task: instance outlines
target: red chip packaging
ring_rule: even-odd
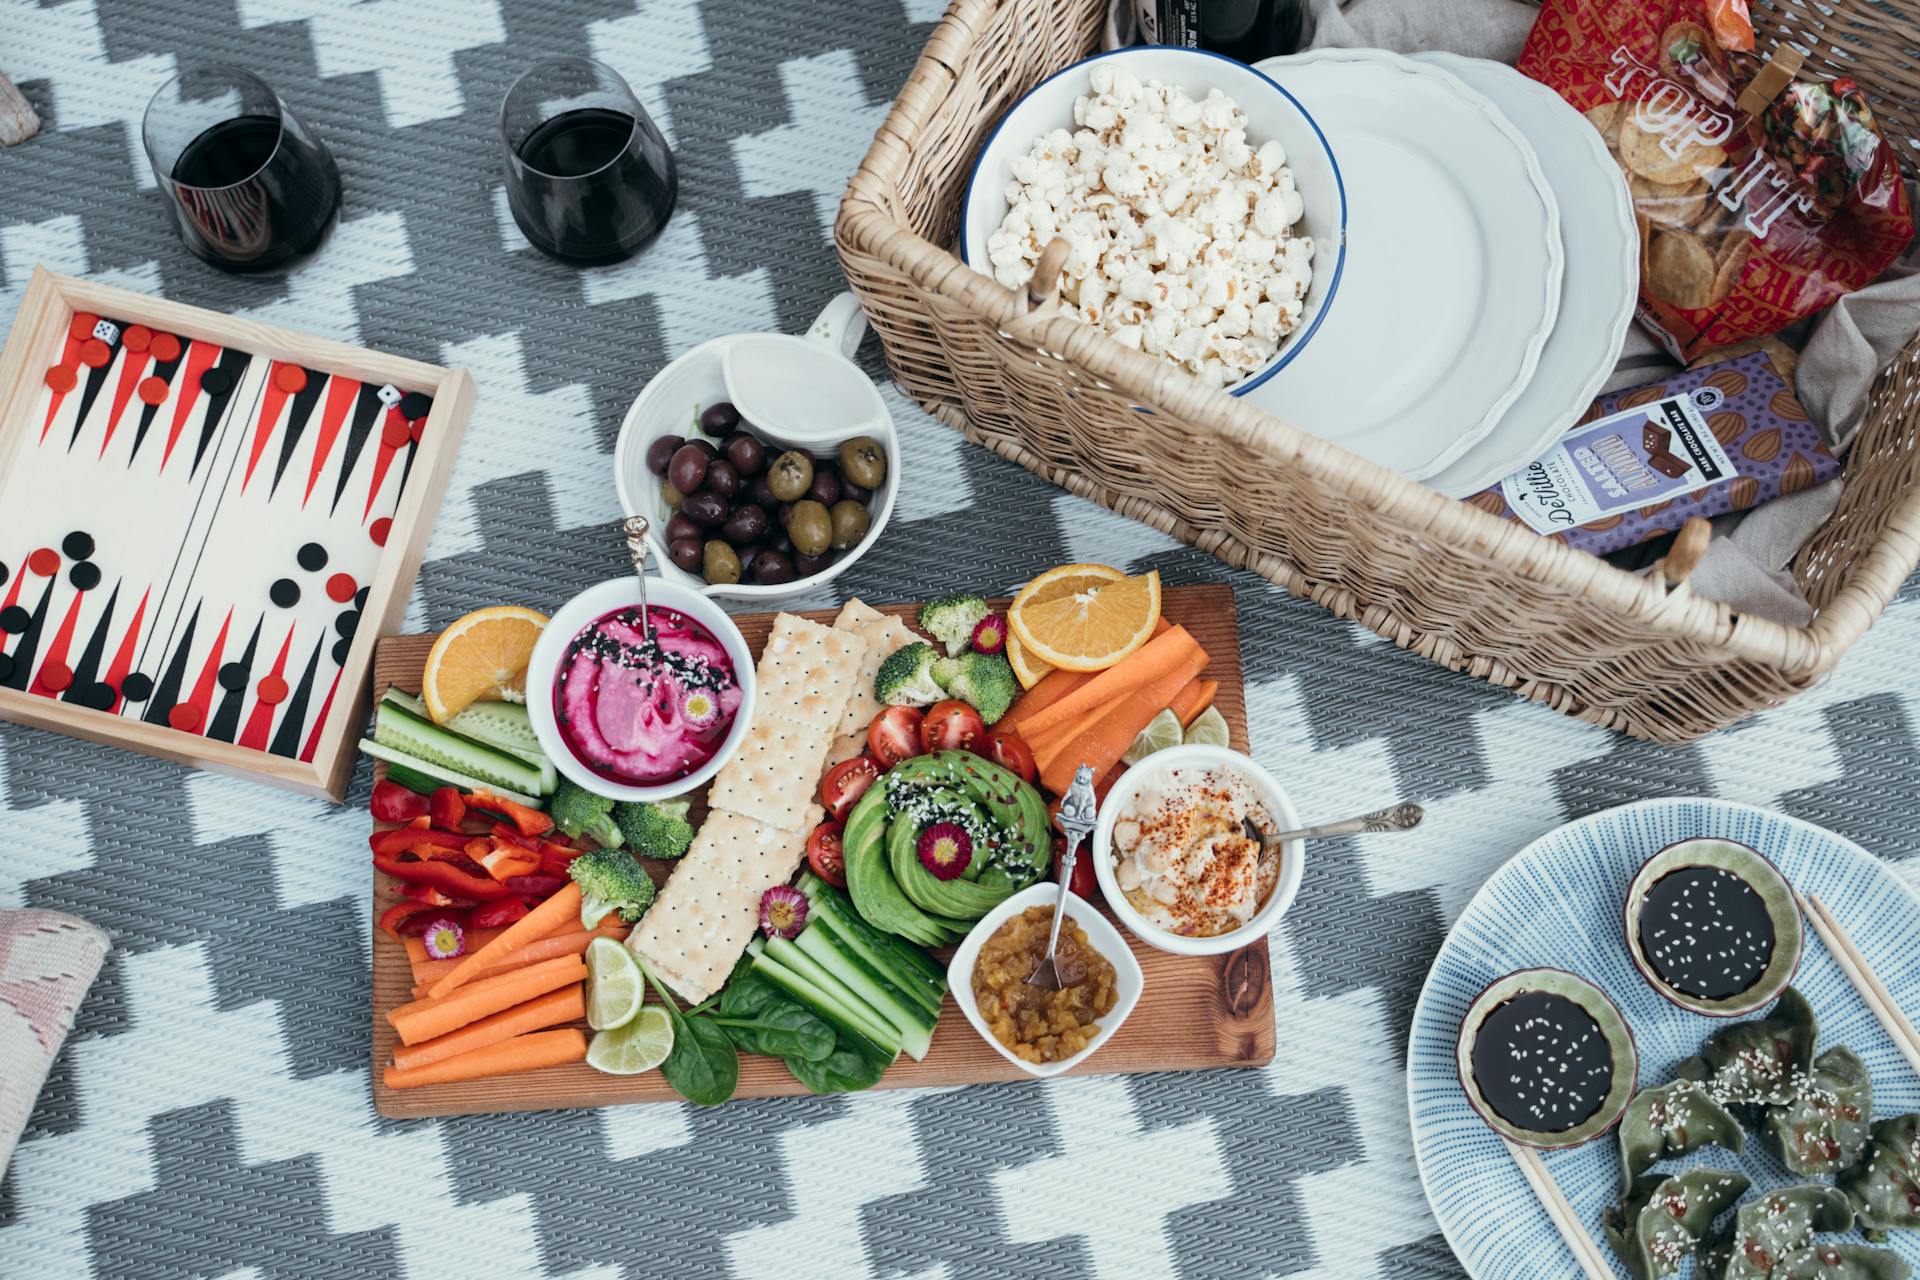
[[[1800,55],[1784,45],[1771,63],[1741,49],[1754,43],[1742,7],[1725,0],[1545,0],[1518,64],[1520,70],[1555,89],[1600,131],[1632,192],[1641,245],[1639,318],[1684,362],[1707,350],[1776,331],[1868,283],[1898,257],[1913,236],[1913,222],[1894,149],[1879,130],[1865,96],[1851,79],[1794,80]]]

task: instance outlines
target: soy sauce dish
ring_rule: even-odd
[[[1462,1023],[1457,1049],[1458,1076],[1473,1108],[1496,1133],[1518,1144],[1541,1149],[1558,1149],[1582,1145],[1610,1131],[1624,1115],[1638,1082],[1638,1057],[1634,1038],[1621,1012],[1597,986],[1578,976],[1555,969],[1527,969],[1497,979],[1474,1001]]]
[[[1773,863],[1747,845],[1716,838],[1697,838],[1667,846],[1646,861],[1630,883],[1624,906],[1625,941],[1633,964],[1656,992],[1683,1009],[1709,1017],[1733,1017],[1753,1012],[1778,997],[1793,980],[1804,950],[1804,926],[1791,886]]]

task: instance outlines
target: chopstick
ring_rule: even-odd
[[[1883,1027],[1914,1071],[1920,1075],[1920,1033],[1901,1009],[1851,938],[1821,900],[1815,895],[1800,893],[1796,888],[1795,895],[1802,911],[1866,1005]]]
[[[1614,1280],[1615,1274],[1592,1237],[1583,1226],[1537,1151],[1502,1138],[1510,1153],[1588,1280]]]

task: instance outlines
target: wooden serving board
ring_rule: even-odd
[[[1182,957],[1154,949],[1128,936],[1145,976],[1143,995],[1126,1023],[1070,1074],[1117,1074],[1265,1065],[1275,1056],[1276,1038],[1266,939],[1223,957]],[[380,1114],[397,1118],[510,1112],[681,1100],[656,1071],[625,1078],[601,1073],[583,1063],[478,1081],[390,1091],[381,1078],[397,1039],[384,1014],[411,998],[412,974],[403,946],[373,929],[372,1048],[374,1102]],[[1166,588],[1163,594],[1163,615],[1187,628],[1212,657],[1206,675],[1221,682],[1215,702],[1229,726],[1232,747],[1248,749],[1244,688],[1232,588],[1215,584]],[[883,1076],[876,1088],[922,1088],[1029,1079],[976,1034],[953,1001],[944,1007],[929,1056],[919,1063],[903,1055]],[[433,635],[401,635],[380,640],[375,667],[375,689],[393,685],[415,693]],[[807,1091],[777,1059],[742,1055],[737,1098],[801,1095]],[[776,615],[765,613],[734,616],[757,658]],[[398,897],[387,877],[376,875],[374,918]],[[911,623],[918,605],[879,606]],[[838,611],[811,611],[799,616],[830,624]],[[673,863],[649,863],[656,880],[664,880]]]

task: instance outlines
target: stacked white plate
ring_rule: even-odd
[[[1404,57],[1378,50],[1320,50],[1261,62],[1257,67],[1298,99],[1323,130],[1342,172],[1349,206],[1348,255],[1339,296],[1312,342],[1281,374],[1246,394],[1248,400],[1369,459],[1454,496],[1468,496],[1532,462],[1579,418],[1618,360],[1637,286],[1637,239],[1625,184],[1595,130],[1555,93],[1503,64],[1440,53]]]

